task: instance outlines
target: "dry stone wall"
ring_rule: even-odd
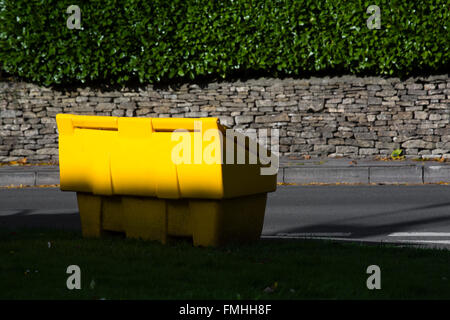
[[[450,79],[447,75],[401,80],[397,78],[358,77],[350,76],[331,78],[289,79],[259,79],[243,81],[200,84],[185,84],[178,87],[148,87],[104,90],[89,87],[63,91],[20,82],[0,81],[0,163],[25,157],[32,162],[58,160],[57,130],[54,116],[58,113],[136,117],[218,117],[221,123],[253,136],[267,129],[279,129],[279,150],[281,155],[366,158],[389,155],[395,149],[403,149],[407,157],[450,157]]]

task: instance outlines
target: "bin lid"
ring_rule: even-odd
[[[73,115],[69,114],[58,114],[56,118],[59,136],[60,188],[66,191],[86,192],[101,195],[121,195],[148,196],[162,198],[190,198],[221,199],[275,191],[276,187],[276,171],[278,167],[278,158],[273,155],[270,159],[276,161],[276,170],[268,174],[263,171],[275,163],[264,164],[258,159],[254,141],[226,127],[220,125],[217,118],[141,118]],[[242,155],[245,159],[243,164],[237,161]],[[260,147],[260,151],[268,151]]]

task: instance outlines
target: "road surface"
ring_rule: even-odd
[[[269,195],[262,238],[299,238],[332,239],[343,241],[385,242],[401,244],[413,244],[436,247],[450,248],[450,185],[400,186],[344,186],[280,186],[276,192]],[[81,230],[75,194],[47,188],[26,188],[22,189],[0,189],[0,227],[46,227]]]

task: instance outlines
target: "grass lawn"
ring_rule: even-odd
[[[218,249],[193,247],[187,242],[175,242],[165,246],[158,243],[114,237],[99,239],[83,239],[78,232],[31,229],[11,230],[1,229],[0,237],[0,299],[227,299],[450,299],[450,251],[376,246],[318,241],[262,240],[252,245],[232,246]],[[66,286],[67,277],[66,270],[69,265],[78,265],[81,269],[81,290],[68,290]],[[374,264],[381,267],[381,290],[367,290],[366,281],[369,276],[366,272],[367,267]],[[274,287],[273,292],[264,292],[266,287]]]

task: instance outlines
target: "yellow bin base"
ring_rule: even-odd
[[[258,240],[262,231],[267,195],[266,193],[229,199],[214,200],[190,199],[163,199],[144,197],[120,196],[99,196],[87,193],[78,192],[77,196],[82,228],[83,237],[100,237],[106,231],[124,232],[127,237],[149,240],[157,240],[165,244],[170,237],[191,237],[195,246],[218,246],[234,242],[246,242]]]

